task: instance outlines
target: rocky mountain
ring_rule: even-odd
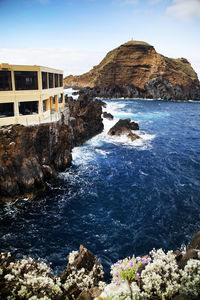
[[[197,75],[188,61],[184,58],[175,59],[166,57],[156,52],[153,46],[147,43],[138,41],[129,41],[108,53],[102,61],[90,71],[80,76],[67,76],[64,80],[64,85],[67,87],[74,87],[83,88],[87,87],[104,89],[104,96],[106,96],[105,89],[108,88],[108,97],[110,97],[109,93],[112,95],[113,88],[122,89],[119,93],[120,97],[126,97],[130,94],[136,97],[158,98],[162,98],[168,93],[168,98],[179,99],[200,99],[200,84]],[[101,90],[98,94],[102,94]],[[95,90],[96,96],[98,95]]]

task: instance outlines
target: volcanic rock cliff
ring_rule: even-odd
[[[71,151],[73,147],[82,143],[99,133],[103,130],[103,125],[101,117],[102,112],[101,107],[97,102],[90,100],[83,96],[80,96],[77,102],[71,101],[67,98],[68,108],[63,113],[61,118],[58,122],[42,124],[31,126],[15,125],[0,127],[0,200],[7,201],[11,201],[17,198],[24,196],[32,197],[41,190],[45,190],[47,181],[54,181],[58,172],[63,171],[71,165],[72,158]]]
[[[64,80],[65,86],[83,88],[87,87],[104,89],[103,95],[100,90],[99,94],[95,92],[96,96],[103,96],[103,97],[112,93],[113,88],[124,88],[118,93],[120,98],[129,96],[125,90],[129,90],[128,94],[133,94],[133,96],[152,98],[150,97],[163,98],[163,91],[165,90],[173,98],[177,99],[182,95],[181,99],[200,99],[200,85],[197,75],[188,61],[184,58],[172,59],[157,53],[153,46],[149,45],[148,43],[137,41],[130,41],[109,52],[99,65],[93,67],[91,71],[79,76],[67,76]],[[107,88],[107,94],[105,91]]]

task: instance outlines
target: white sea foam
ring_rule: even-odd
[[[77,92],[80,90],[74,90],[71,88],[67,88],[69,89],[64,89],[64,93],[68,95],[68,96],[72,96],[73,98],[73,99],[77,100],[79,95],[80,94],[76,95],[72,95],[73,92]]]
[[[142,138],[132,141],[126,135],[118,136],[112,136],[108,135],[108,130],[115,125],[120,118],[127,118],[127,116],[134,115],[133,119],[136,120],[138,115],[130,112],[125,109],[126,103],[110,102],[106,102],[107,106],[102,110],[110,113],[114,116],[114,120],[109,120],[103,117],[104,129],[102,133],[94,137],[83,145],[84,146],[74,148],[72,153],[74,164],[80,165],[81,164],[85,166],[89,165],[90,161],[94,161],[97,155],[101,155],[105,157],[109,155],[109,151],[105,151],[103,147],[105,143],[111,143],[117,145],[121,145],[129,147],[134,147],[140,150],[145,150],[151,148],[151,142],[155,137],[155,135],[149,134],[141,130],[137,131],[132,131]]]

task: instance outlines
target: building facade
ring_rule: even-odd
[[[63,109],[65,105],[63,83],[63,72],[60,70],[39,66],[11,65],[3,63],[0,66],[0,126],[15,124],[28,124],[40,122],[51,117],[51,115]]]

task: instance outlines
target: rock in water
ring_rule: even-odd
[[[113,120],[113,118],[114,118],[112,114],[105,112],[103,113],[103,117],[109,120]]]
[[[186,100],[192,99],[196,100],[200,99],[200,84],[197,75],[188,61],[184,58],[172,59],[157,53],[153,46],[147,43],[138,41],[129,41],[108,53],[102,61],[90,71],[80,76],[69,76],[64,79],[64,85],[70,87],[86,88],[87,87],[92,89],[87,89],[86,93],[96,97],[115,98],[123,97],[130,98],[134,97],[139,98],[144,98]]]
[[[140,139],[140,137],[132,132],[132,130],[139,130],[139,125],[137,123],[133,122],[130,121],[132,120],[128,118],[126,119],[121,119],[109,130],[108,134],[112,136],[114,135],[117,136],[125,135],[133,141],[137,139]]]

